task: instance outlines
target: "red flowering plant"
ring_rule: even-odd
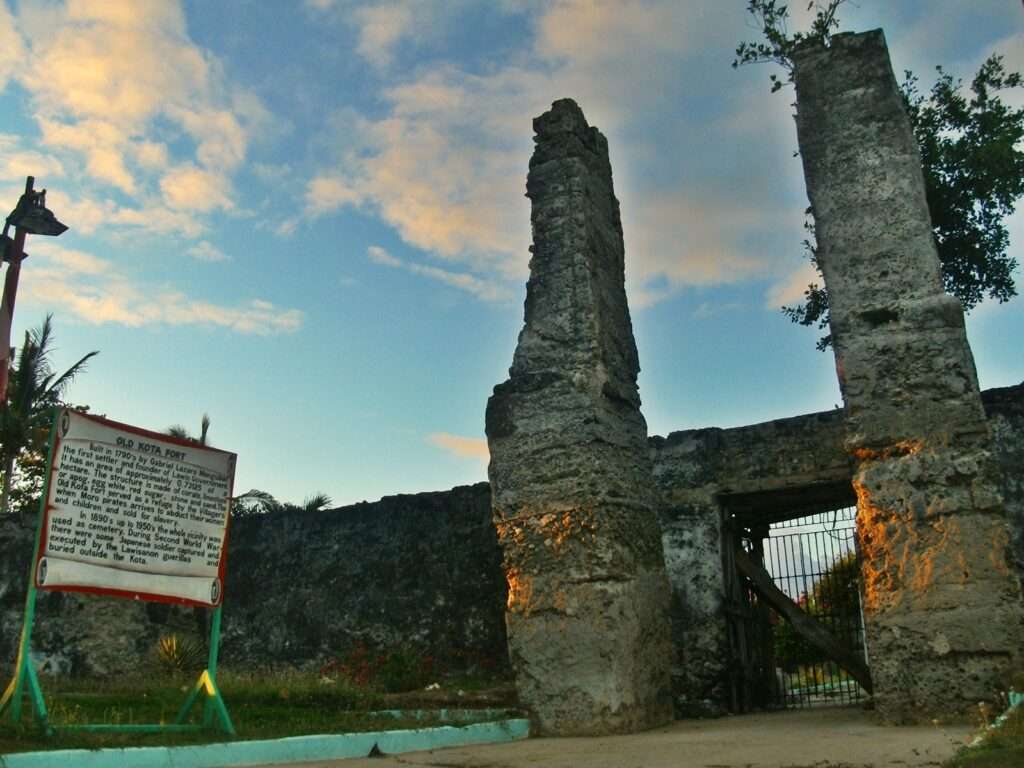
[[[396,647],[377,652],[372,652],[365,643],[359,642],[342,657],[333,658],[320,668],[320,677],[331,680],[344,679],[356,687],[370,688],[387,692],[403,692],[423,687],[427,684],[434,670],[434,659],[429,655],[423,655],[407,647]]]

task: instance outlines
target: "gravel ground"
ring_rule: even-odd
[[[870,713],[857,708],[829,708],[816,710],[733,716],[712,720],[679,721],[665,727],[631,736],[575,738],[538,738],[511,743],[469,746],[391,756],[294,764],[298,768],[378,768],[406,766],[445,768],[524,768],[541,765],[553,768],[804,768],[863,768],[939,766],[972,736],[972,729],[965,725],[900,727],[875,725]]]

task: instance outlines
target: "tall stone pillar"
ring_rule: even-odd
[[[549,112],[534,120],[535,146],[527,181],[534,241],[525,306],[525,321],[507,381],[496,386],[486,411],[494,518],[502,548],[509,592],[506,616],[510,654],[520,698],[531,709],[543,734],[577,735],[628,732],[660,725],[671,718],[669,618],[670,589],[665,572],[646,431],[637,389],[638,359],[624,288],[624,250],[618,202],[614,195],[606,138],[587,123],[578,105],[568,99],[555,102]]]
[[[847,413],[846,446],[856,460],[854,484],[858,497],[858,527],[863,548],[868,647],[880,716],[893,722],[922,720],[965,711],[1005,687],[1009,668],[1021,659],[1024,636],[1020,587],[1008,558],[1008,532],[974,366],[959,301],[944,293],[927,205],[918,151],[890,64],[883,32],[835,35],[830,47],[808,44],[794,55],[799,145],[816,226],[818,258],[829,294],[837,371]]]

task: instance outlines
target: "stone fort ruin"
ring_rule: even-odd
[[[700,444],[709,493],[694,507],[670,504],[663,517],[664,558],[674,591],[677,688],[686,697],[701,674],[715,670],[731,632],[746,678],[768,674],[764,635],[755,628],[767,604],[792,623],[803,640],[824,652],[873,697],[883,719],[905,721],[965,707],[997,690],[1024,649],[1024,613],[997,464],[958,300],[944,293],[917,149],[880,31],[835,36],[831,46],[805,44],[794,54],[798,138],[818,240],[817,256],[831,299],[830,324],[845,412],[834,424],[840,472],[835,479],[811,472],[804,490],[796,484],[776,499],[757,486],[737,500],[724,497],[722,476],[751,462],[741,455],[718,464],[714,445]],[[648,544],[654,515],[636,382],[638,366],[625,299],[621,227],[604,140],[572,101],[560,101],[534,122],[536,144],[528,180],[534,238],[524,324],[508,381],[497,386],[486,411],[493,507],[509,590],[507,621],[511,659],[521,696],[545,732],[586,734],[631,729],[666,719],[656,691],[667,679],[655,651],[669,619],[657,598],[662,571]],[[863,584],[862,610],[870,661],[789,601],[763,566],[766,525],[818,504],[834,505],[853,492],[856,501]],[[721,610],[706,598],[720,590],[733,598],[743,622],[723,632]],[[708,579],[695,595],[694,577]]]
[[[486,411],[492,482],[320,512],[246,517],[232,523],[221,658],[227,666],[317,665],[355,642],[414,646],[434,655],[512,665],[521,698],[546,733],[618,733],[652,726],[672,716],[767,706],[783,687],[772,637],[777,614],[873,695],[880,717],[895,723],[961,714],[994,696],[1024,657],[1024,385],[980,392],[958,302],[942,293],[918,158],[880,31],[836,36],[830,48],[807,46],[795,56],[799,140],[832,310],[832,332],[845,408],[731,429],[696,429],[648,439],[636,387],[638,363],[623,286],[623,243],[605,140],[572,101],[560,101],[534,123],[537,143],[528,178],[534,238],[524,326],[507,381],[497,386]],[[35,643],[39,663],[53,673],[108,673],[150,650],[157,635],[190,620],[165,607],[54,593],[41,596]],[[855,505],[864,597],[857,596],[858,636],[816,623],[808,604],[828,574],[803,584],[810,597],[788,587],[769,549],[778,525]],[[32,531],[7,520],[0,527],[0,661],[14,659]]]

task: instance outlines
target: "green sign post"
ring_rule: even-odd
[[[59,731],[175,732],[216,728],[230,736],[236,733],[216,680],[221,624],[221,587],[225,564],[224,546],[235,456],[230,454],[85,414],[56,409],[51,430],[44,483],[14,675],[0,699],[0,718],[6,714],[13,723],[20,722],[26,692],[35,722],[48,734]],[[86,724],[54,727],[49,720],[43,693],[30,655],[37,594],[39,589],[78,591],[198,605],[212,609],[207,665],[189,692],[172,724]],[[86,513],[96,504],[79,509],[78,500],[68,489],[79,488],[96,466],[123,471],[110,482],[113,498],[133,501],[128,521],[118,519],[118,505],[101,507],[102,512]],[[138,542],[153,541],[148,531],[158,524],[178,537],[164,535],[162,550],[139,548]],[[113,543],[102,548],[97,541],[106,541],[121,533],[121,552],[142,552],[126,560]],[[204,707],[200,723],[189,723],[191,712],[201,700]],[[218,535],[217,504],[222,498],[223,516]],[[92,531],[112,532],[108,538],[93,540]],[[210,471],[210,467],[226,467],[226,475]],[[169,488],[167,494],[149,493],[153,488]],[[86,518],[110,523],[86,525]],[[151,502],[147,509],[143,503],[143,490]],[[204,590],[207,597],[198,599],[196,590]],[[133,488],[120,475],[131,477]],[[62,475],[63,462],[70,468]]]

